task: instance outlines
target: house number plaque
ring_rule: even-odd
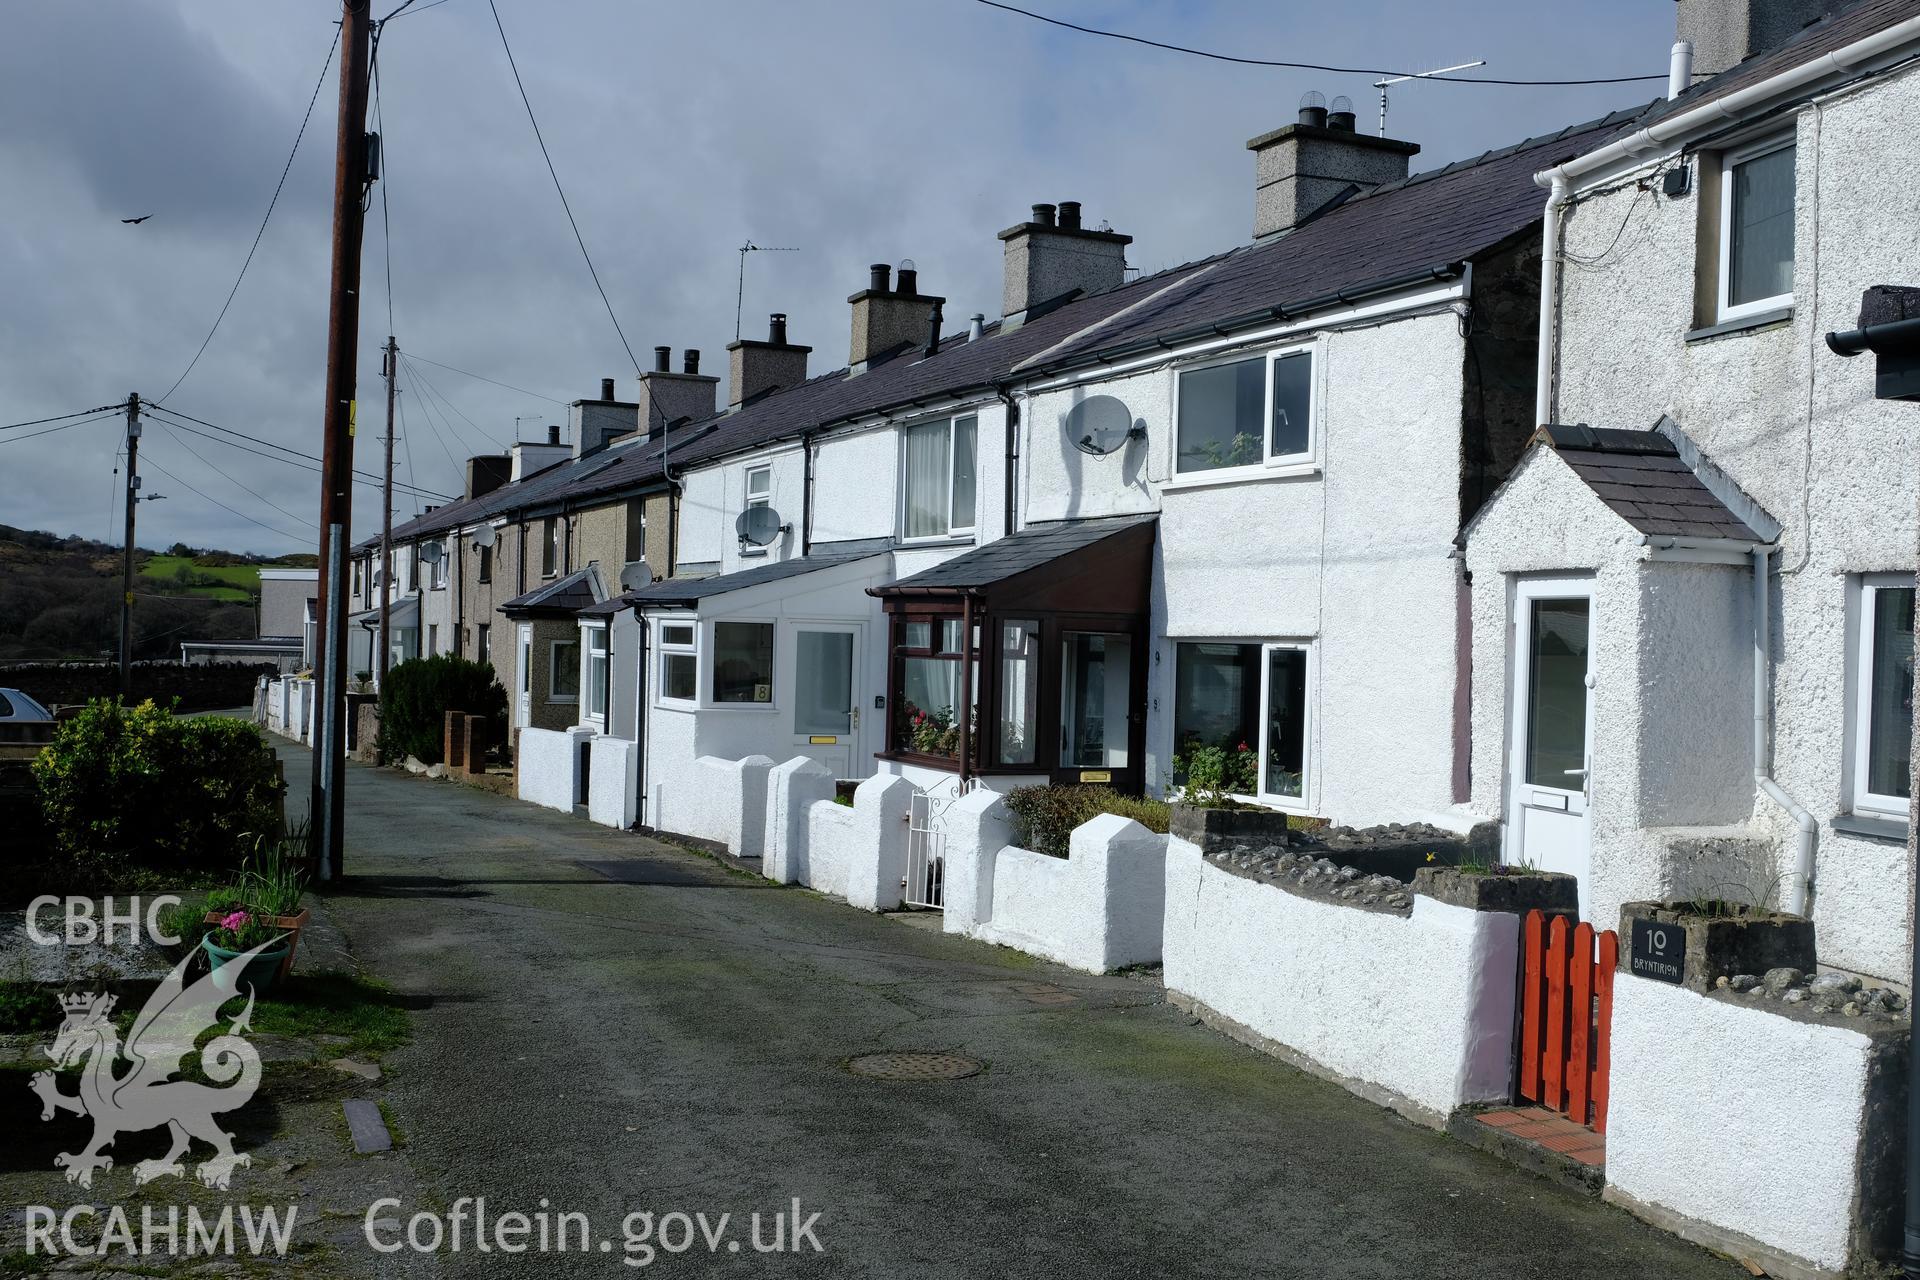
[[[1682,926],[1646,919],[1634,919],[1631,923],[1630,938],[1631,972],[1639,976],[1675,984],[1682,983],[1686,942],[1685,930]]]

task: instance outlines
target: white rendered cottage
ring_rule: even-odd
[[[1920,279],[1920,229],[1905,176],[1920,162],[1920,5],[1883,2],[1850,7],[1667,104],[1616,137],[1538,175],[1548,192],[1540,422],[1590,424],[1585,443],[1555,427],[1465,536],[1474,600],[1473,809],[1506,820],[1506,855],[1580,873],[1588,916],[1605,927],[1631,899],[1731,898],[1807,911],[1816,923],[1821,963],[1905,983],[1914,876],[1907,845],[1919,415],[1912,405],[1875,400],[1873,361],[1839,359],[1822,336],[1854,327],[1864,290]],[[1665,445],[1669,477],[1711,492],[1749,533],[1708,528],[1635,490],[1638,467]]]

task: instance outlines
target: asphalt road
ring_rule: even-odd
[[[355,766],[349,772],[348,878],[327,905],[367,968],[423,1000],[414,1043],[391,1058],[390,1109],[431,1202],[392,1210],[395,1223],[484,1195],[489,1219],[510,1211],[589,1214],[592,1249],[539,1255],[442,1254],[447,1274],[620,1275],[648,1255],[625,1242],[627,1214],[653,1214],[651,1273],[902,1276],[1626,1277],[1731,1280],[1745,1271],[1607,1207],[1517,1170],[1189,1022],[1147,977],[1090,977],[744,876],[699,855],[453,784]],[[945,1083],[877,1083],[848,1073],[849,1056],[884,1050],[950,1050],[987,1064],[976,1076]],[[758,1211],[761,1244],[796,1197],[822,1250],[755,1251],[750,1216]],[[672,1214],[732,1215],[714,1249]],[[287,752],[293,797],[305,800],[306,755]]]

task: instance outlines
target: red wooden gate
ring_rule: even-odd
[[[1587,922],[1571,926],[1565,916],[1546,917],[1537,909],[1529,911],[1522,922],[1523,962],[1519,1093],[1522,1099],[1537,1102],[1601,1133],[1606,1131],[1613,987],[1618,955],[1618,934],[1610,930],[1597,934]]]

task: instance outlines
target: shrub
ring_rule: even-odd
[[[380,696],[380,747],[384,759],[393,760],[412,756],[427,764],[443,762],[445,713],[452,711],[484,716],[493,722],[492,740],[503,741],[506,718],[506,692],[495,678],[492,666],[452,655],[441,655],[429,658],[409,660],[390,669]]]
[[[1188,802],[1203,807],[1233,807],[1233,795],[1251,795],[1258,786],[1258,759],[1247,742],[1241,741],[1232,746],[1203,746],[1193,743],[1174,759],[1175,774],[1184,776]]]
[[[1168,831],[1169,806],[1161,801],[1119,793],[1108,787],[1095,785],[1031,786],[1014,790],[1004,799],[1014,816],[1014,837],[1019,846],[1062,859],[1069,855],[1071,831],[1094,817],[1107,812],[1132,819],[1151,831],[1164,834]]]
[[[263,838],[278,834],[283,788],[274,754],[254,725],[228,717],[180,718],[149,700],[134,706],[101,699],[91,701],[79,715],[58,725],[53,741],[34,762],[33,773],[43,816],[57,854],[70,871],[88,879],[136,867],[164,873],[234,866]]]

